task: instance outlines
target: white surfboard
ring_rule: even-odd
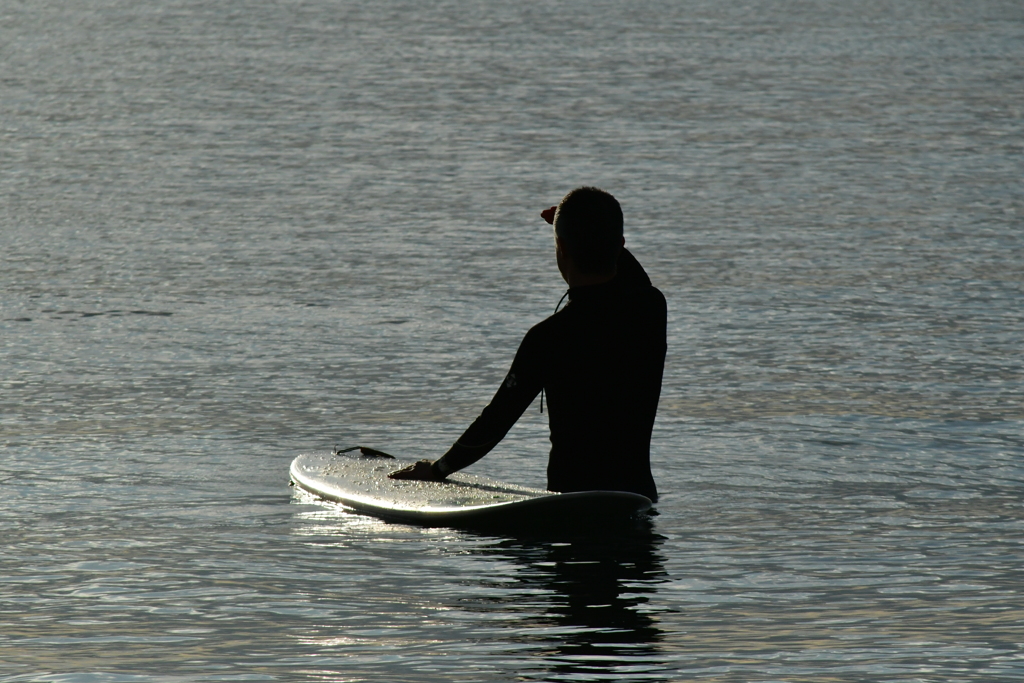
[[[518,486],[464,473],[453,473],[443,482],[430,482],[388,479],[388,474],[410,463],[387,457],[366,456],[357,451],[351,453],[316,452],[299,455],[291,464],[290,475],[294,484],[326,500],[337,502],[360,512],[390,520],[431,526],[533,528],[583,528],[636,519],[651,507],[651,501],[644,496],[630,492],[600,491],[561,493]]]

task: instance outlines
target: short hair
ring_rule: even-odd
[[[614,272],[622,242],[623,230],[623,215],[619,202],[610,194],[595,187],[580,187],[568,193],[558,205],[554,220],[554,229],[577,268],[585,274],[601,274]]]

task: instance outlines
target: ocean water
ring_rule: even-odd
[[[173,0],[1,1],[0,16],[0,682],[408,681],[1018,682],[1024,675],[1024,7],[1018,1],[485,1]],[[582,183],[613,192],[625,208],[627,242],[669,301],[669,352],[652,456],[662,498],[648,529],[604,538],[527,538],[388,524],[321,503],[288,488],[288,464],[299,452],[365,443],[410,458],[439,456],[488,402],[526,329],[552,312],[563,291],[542,210]],[[544,486],[546,418],[536,405],[473,472],[533,486]]]

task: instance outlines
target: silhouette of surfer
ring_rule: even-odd
[[[549,491],[615,490],[635,492],[657,501],[657,491],[650,467],[650,439],[659,400],[666,349],[666,301],[637,260],[625,248],[622,211],[617,200],[606,191],[584,186],[568,193],[557,206],[542,211],[541,216],[554,226],[556,263],[568,286],[568,305],[527,331],[509,371],[489,405],[446,453],[436,461],[424,460],[390,474],[390,478],[438,481],[480,459],[498,443],[542,390],[547,394],[551,447],[547,471]]]

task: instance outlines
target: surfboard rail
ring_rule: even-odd
[[[434,482],[388,479],[387,474],[407,464],[397,460],[366,458],[356,455],[315,452],[298,455],[290,466],[291,481],[303,490],[356,511],[391,521],[430,526],[481,527],[591,526],[636,518],[647,512],[653,505],[649,499],[639,494],[619,491],[591,491],[560,493],[514,485],[470,474],[454,473],[443,482]]]

